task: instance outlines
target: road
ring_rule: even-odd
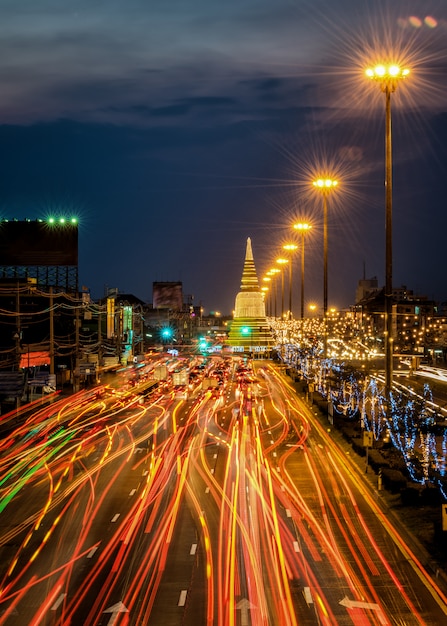
[[[271,363],[259,361],[252,367],[234,359],[222,364],[217,358],[210,361],[207,377],[221,371],[220,385],[203,391],[199,385],[186,396],[173,388],[147,396],[139,393],[144,382],[124,379],[59,400],[36,411],[0,441],[0,625],[159,625],[206,626],[311,625],[436,625],[447,621],[447,600],[382,509],[354,463]]]

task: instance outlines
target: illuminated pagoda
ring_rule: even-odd
[[[248,237],[240,290],[235,299],[235,309],[227,343],[232,346],[233,352],[264,353],[269,351],[273,344],[273,338],[266,320],[264,295],[260,289],[253,257],[251,239]]]

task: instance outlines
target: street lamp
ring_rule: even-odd
[[[289,317],[288,315],[289,322],[292,318],[292,288],[293,276],[292,272],[293,260],[292,256],[293,252],[297,250],[298,246],[294,244],[283,244],[283,249],[291,253],[289,268]]]
[[[275,280],[272,286],[271,301],[273,296],[273,290],[274,292],[274,311],[271,311],[272,317],[274,312],[274,314],[275,319],[277,316],[277,291],[276,282]],[[275,277],[281,270],[277,268],[272,268],[267,272],[266,276],[263,280],[266,282],[270,282],[270,281],[274,280]]]
[[[328,298],[328,236],[327,213],[327,201],[328,195],[338,186],[338,181],[327,177],[325,178],[320,178],[313,181],[313,184],[316,189],[323,197],[323,226],[324,254],[323,263],[324,267],[323,274],[324,291],[323,298],[323,312],[324,334],[324,357],[327,358],[327,335],[326,322]]]
[[[263,287],[262,286],[261,290],[263,293],[264,298],[264,302],[266,306],[266,316],[269,317],[270,311],[270,306],[268,297],[269,293],[269,287],[267,286]]]
[[[283,321],[284,315],[284,271],[279,270],[281,271],[281,277],[282,281],[281,286],[281,318]],[[288,259],[283,258],[279,258],[275,261],[280,265],[284,265],[288,263]]]
[[[407,77],[410,73],[410,69],[402,68],[397,64],[379,64],[374,67],[366,69],[366,76],[378,83],[382,92],[385,93],[385,212],[385,341],[385,396],[389,409],[393,372],[393,348],[392,325],[392,210],[392,143],[391,120],[391,95],[397,88],[399,81]]]
[[[305,222],[300,222],[295,224],[294,225],[294,229],[298,230],[301,234],[301,319],[305,318],[304,317],[304,278],[305,262],[305,258],[304,241],[305,233],[313,227],[311,225]]]

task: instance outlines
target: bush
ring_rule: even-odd
[[[420,498],[421,489],[416,485],[410,485],[401,490],[401,498],[403,506],[419,506],[421,501]]]
[[[435,505],[441,505],[444,501],[443,497],[439,488],[433,485],[426,485],[421,492],[421,499],[423,504],[432,506]]]
[[[346,425],[341,426],[340,430],[344,439],[349,442],[356,437],[357,437],[357,434],[355,429],[353,425],[349,424],[344,424]]]
[[[361,456],[365,456],[366,455],[366,451],[363,445],[363,438],[358,437],[354,437],[351,441],[352,449],[353,447],[354,452]]]
[[[404,475],[399,471],[394,469],[384,468],[382,471],[382,483],[385,488],[392,493],[396,493],[403,492],[407,487],[407,481]],[[410,499],[413,494],[409,494]]]
[[[375,449],[370,449],[368,455],[368,463],[374,470],[377,473],[380,469],[389,468],[389,464],[385,457],[381,453],[381,452]]]

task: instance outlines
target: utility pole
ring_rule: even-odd
[[[54,302],[53,295],[53,288],[51,285],[49,288],[49,297],[50,319],[50,375],[55,375],[54,352],[54,313],[53,306]]]
[[[99,304],[98,315],[98,358],[96,366],[96,383],[98,384],[100,381],[100,368],[102,364],[102,314],[101,316],[102,310],[101,306],[103,305]]]
[[[98,313],[98,365],[102,365],[102,306],[100,303]]]
[[[16,332],[14,336],[16,344],[16,358],[17,372],[20,368],[21,352],[21,329],[20,306],[20,288],[19,283],[17,283],[16,302]]]
[[[79,311],[79,306],[76,306],[75,313],[75,356],[74,360],[73,383],[73,389],[75,392],[79,391],[80,368],[79,361],[79,328],[80,324]]]

